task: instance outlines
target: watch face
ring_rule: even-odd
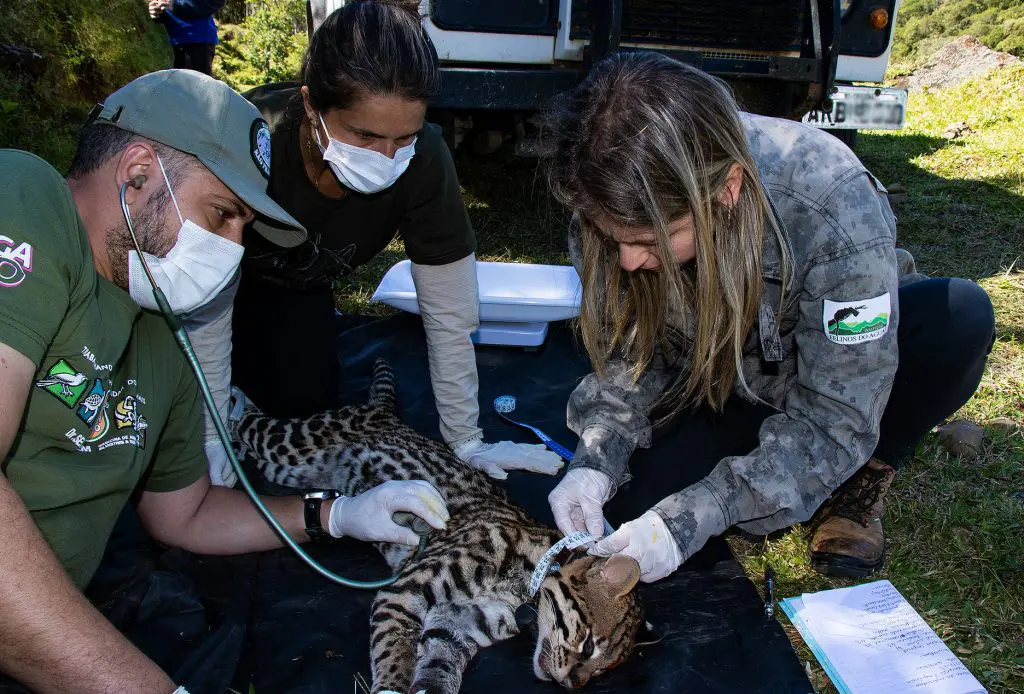
[[[336,498],[340,496],[340,492],[336,490],[309,490],[303,497],[307,499],[319,499],[324,500]]]

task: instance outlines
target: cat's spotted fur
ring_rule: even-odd
[[[445,445],[416,432],[396,418],[393,374],[384,362],[377,360],[368,405],[330,411],[302,420],[276,420],[248,411],[239,423],[237,436],[271,481],[296,488],[327,487],[353,496],[389,479],[423,479],[433,484],[445,499],[450,515],[445,531],[433,531],[423,556],[411,559],[412,549],[390,544],[378,545],[392,569],[401,572],[397,581],[377,594],[370,618],[373,691],[420,692],[453,694],[459,690],[464,669],[477,650],[518,633],[514,612],[529,600],[528,581],[537,561],[560,537],[560,533],[533,520],[484,475],[459,461]],[[624,557],[606,559],[582,555],[545,580],[536,598],[538,637],[534,657],[534,674],[569,687],[580,687],[592,677],[626,660],[643,617],[633,589],[640,575],[635,561]]]

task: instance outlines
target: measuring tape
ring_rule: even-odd
[[[552,572],[557,571],[560,567],[557,563],[553,564],[554,558],[564,550],[571,550],[596,540],[593,536],[584,531],[576,531],[564,537],[545,552],[532,573],[529,585],[529,593],[531,597],[535,596],[545,578]]]
[[[563,446],[552,439],[541,430],[531,425],[510,418],[508,414],[514,411],[516,407],[516,400],[515,396],[509,395],[504,395],[496,398],[493,403],[494,409],[503,419],[512,424],[526,429],[531,431],[551,450],[568,462],[571,462],[573,458],[573,453]]]

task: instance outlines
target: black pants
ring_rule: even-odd
[[[191,69],[208,75],[212,75],[212,68],[215,52],[215,44],[199,43],[173,45],[174,62],[173,67],[177,69]]]
[[[330,288],[290,289],[265,282],[242,272],[233,314],[232,381],[266,414],[277,417],[305,417],[336,406],[339,368],[336,340],[338,331],[333,294]]]
[[[892,390],[881,421],[879,441],[873,455],[896,467],[912,456],[921,437],[967,402],[979,385],[994,338],[994,313],[988,296],[977,284],[961,279],[938,278],[917,282],[899,290],[900,317],[898,326],[899,364]],[[705,477],[723,457],[747,454],[757,446],[761,422],[775,411],[733,396],[720,414],[704,409],[680,417],[664,431],[655,433],[654,447],[673,446],[684,452],[679,465],[655,469],[645,468],[646,451],[638,451],[630,461],[633,479],[618,492],[605,508],[609,520],[617,525],[637,517],[674,491],[681,490]]]

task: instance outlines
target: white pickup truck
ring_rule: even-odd
[[[594,61],[615,50],[657,50],[728,80],[746,110],[767,115],[794,118],[829,130],[852,146],[857,129],[898,129],[905,123],[906,91],[881,87],[888,61],[899,0],[422,0],[420,8],[443,65],[442,90],[432,104],[432,118],[444,126],[451,145],[458,145],[470,135],[477,150],[494,149],[512,136],[525,134],[525,120],[555,94],[574,86]],[[309,26],[314,29],[329,12],[344,4],[344,0],[309,0]]]

